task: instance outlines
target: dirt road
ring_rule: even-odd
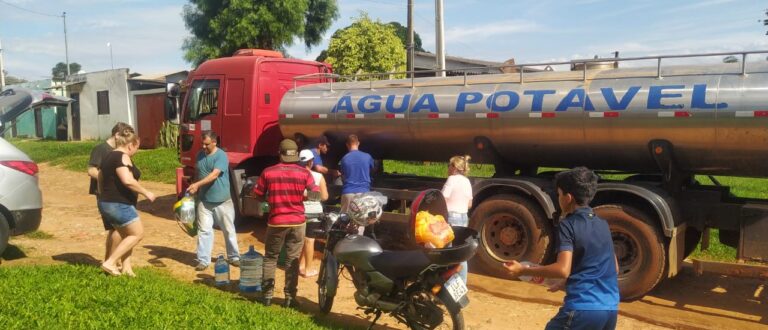
[[[651,294],[639,301],[621,304],[618,329],[768,329],[768,293],[766,281],[711,275],[696,277],[689,271],[674,279],[667,281]],[[41,164],[40,169],[40,181],[44,199],[43,221],[40,230],[53,235],[54,239],[42,240],[19,237],[12,238],[10,243],[21,247],[27,255],[16,259],[3,261],[3,267],[16,264],[83,263],[98,265],[103,257],[105,236],[93,197],[87,194],[87,175]],[[562,299],[562,293],[549,293],[542,287],[520,282],[493,278],[477,274],[470,274],[469,281],[471,303],[464,313],[468,329],[541,329],[556,312]],[[212,285],[212,267],[200,273],[194,271],[195,241],[180,230],[172,219],[171,206],[175,201],[174,186],[165,184],[145,183],[148,188],[160,196],[155,203],[139,202],[140,216],[144,222],[146,235],[134,254],[134,265],[162,268],[180,280]],[[357,310],[352,296],[353,288],[350,282],[343,280],[330,316],[349,325],[367,325],[366,315]],[[243,253],[251,244],[263,252],[264,224],[247,223],[238,225],[239,245]],[[302,312],[317,314],[315,279],[301,279],[299,293]],[[393,319],[381,317],[379,329],[400,329],[405,328]],[[216,233],[214,254],[224,251],[222,236]],[[280,299],[283,285],[282,272],[278,271],[276,294]],[[232,278],[239,278],[238,269],[233,267]]]

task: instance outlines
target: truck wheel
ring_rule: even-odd
[[[608,222],[612,235],[615,252],[619,266],[618,281],[621,299],[625,301],[640,298],[654,288],[662,279],[665,268],[665,246],[662,235],[653,224],[653,218],[638,210],[629,206],[621,205],[603,205],[594,208],[594,212],[601,218]]]
[[[514,195],[499,195],[483,201],[474,211],[470,220],[470,227],[478,231],[481,245],[473,264],[478,266],[487,273],[494,276],[508,278],[507,272],[502,264],[502,260],[523,260],[536,263],[540,263],[548,258],[547,250],[550,240],[551,230],[548,220],[539,206],[521,197]]]
[[[2,255],[8,244],[10,233],[10,228],[7,220],[2,212],[0,212],[0,255]]]

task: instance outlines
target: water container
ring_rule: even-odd
[[[214,267],[215,277],[215,286],[222,286],[230,284],[230,278],[229,265],[224,258],[223,254],[220,254],[218,257]]]
[[[539,276],[519,275],[518,279],[525,282],[542,285],[547,287],[551,287],[558,284],[564,280],[560,279],[550,278],[546,278]],[[540,265],[526,261],[522,261],[521,264],[526,268],[534,267],[538,267]]]
[[[196,215],[196,211],[194,198],[187,192],[184,197],[175,203],[173,208],[175,216],[179,224],[184,231],[189,235],[193,237],[197,235]]]
[[[248,252],[242,255],[240,261],[240,277],[239,288],[242,293],[253,293],[261,291],[262,274],[263,256],[254,249],[253,245],[250,245]]]

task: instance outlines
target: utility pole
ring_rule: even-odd
[[[66,24],[66,12],[62,13],[64,31],[65,47],[65,59],[66,65],[67,75],[62,83],[62,96],[67,97],[68,97],[67,88],[67,79],[71,73],[70,68],[68,56],[68,44]]]
[[[5,77],[4,68],[3,55],[3,51],[1,43],[0,44],[0,90],[2,90],[5,86]]]
[[[435,21],[436,25],[436,55],[437,69],[440,71],[436,73],[436,77],[445,77],[445,56],[444,33],[444,25],[443,4],[443,0],[435,0],[436,17]]]
[[[113,55],[112,49],[111,42],[107,42],[107,47],[109,48],[110,56],[111,69],[114,70],[114,66]]]
[[[63,20],[64,31],[65,45],[65,57],[67,72],[67,76],[71,75],[68,54],[68,42],[67,38],[66,17],[66,12],[63,12],[62,16]]]
[[[415,48],[414,36],[413,17],[413,12],[414,0],[408,0],[408,5],[407,12],[408,10],[407,19],[407,69],[410,73],[412,78],[415,74],[414,70]]]

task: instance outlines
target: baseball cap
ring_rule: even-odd
[[[297,145],[293,140],[289,139],[283,139],[280,144],[280,158],[281,162],[290,163],[294,163],[299,161],[298,153],[298,149]]]
[[[314,158],[314,155],[311,150],[307,149],[303,149],[305,150],[301,150],[299,154],[299,162],[304,163],[305,163]]]

